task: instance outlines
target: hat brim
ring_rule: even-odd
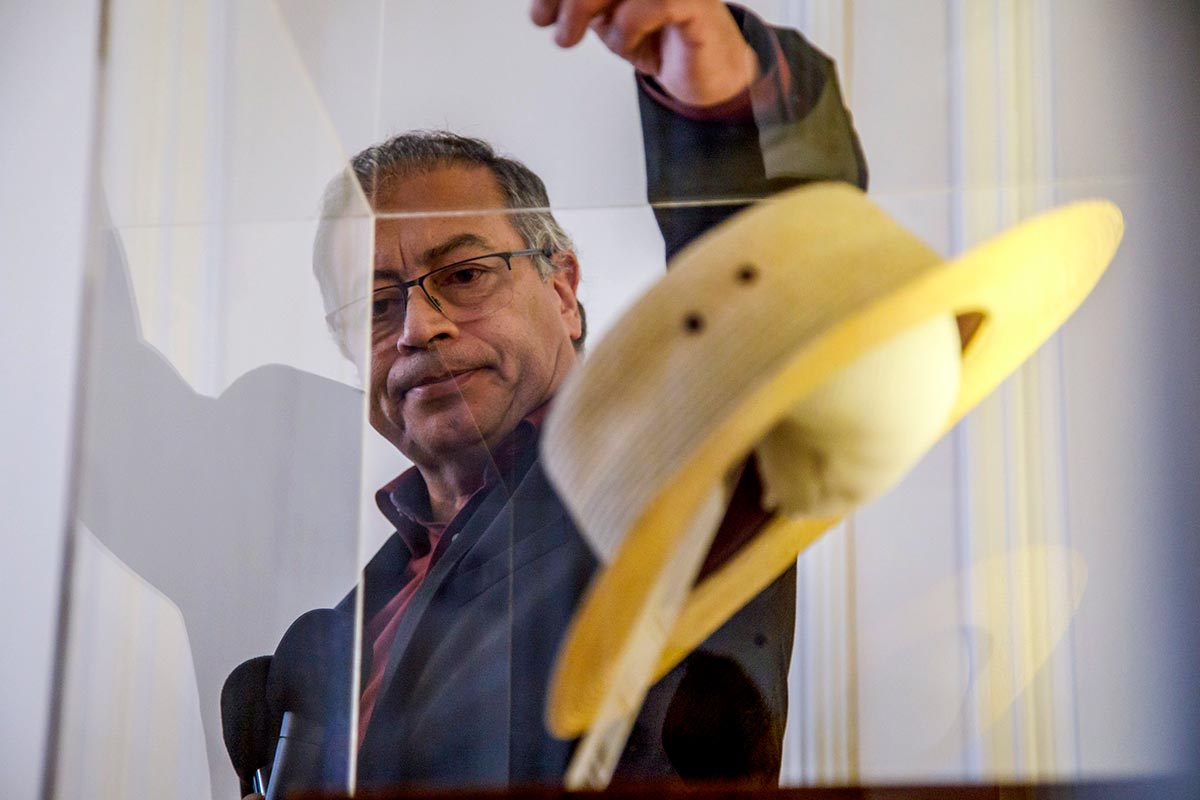
[[[567,738],[636,710],[648,685],[687,655],[795,561],[797,555],[839,520],[777,517],[726,562],[693,587],[680,584],[692,580],[698,552],[708,541],[691,524],[734,459],[745,458],[770,425],[828,376],[875,345],[938,314],[952,313],[975,329],[963,347],[960,392],[943,430],[948,431],[1055,332],[1091,291],[1113,257],[1124,229],[1119,209],[1105,201],[1085,201],[1040,215],[952,260],[940,261],[804,344],[782,368],[763,379],[732,414],[721,420],[694,446],[686,463],[633,524],[613,559],[596,577],[575,617],[561,649],[547,708],[547,725],[554,734]],[[809,202],[846,193],[845,186],[805,187]]]

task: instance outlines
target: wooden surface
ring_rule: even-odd
[[[1152,777],[1116,781],[1040,784],[993,784],[786,788],[727,785],[641,784],[612,786],[604,792],[569,792],[561,788],[542,786],[495,790],[434,791],[411,789],[377,792],[359,792],[354,800],[516,800],[644,800],[913,800],[920,798],[971,800],[1139,800],[1178,800],[1200,797],[1200,774],[1186,776]],[[312,795],[298,800],[350,800],[343,795]]]

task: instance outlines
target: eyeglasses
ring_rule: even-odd
[[[431,305],[448,319],[456,324],[469,322],[483,318],[506,306],[511,301],[513,284],[511,258],[540,255],[549,259],[551,248],[531,248],[522,250],[481,255],[439,267],[410,280],[375,288],[369,297],[351,302],[328,315],[326,320],[337,328],[340,321],[352,323],[363,319],[364,305],[369,300],[371,304],[370,316],[373,337],[393,333],[403,327],[409,302],[409,290],[415,286],[419,288]]]

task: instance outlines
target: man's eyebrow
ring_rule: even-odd
[[[420,258],[420,264],[429,265],[457,249],[467,246],[475,246],[485,248],[490,247],[488,241],[475,233],[464,232],[453,236],[443,242],[424,251]]]
[[[440,259],[449,253],[463,247],[472,246],[487,249],[492,247],[486,239],[474,233],[464,232],[453,236],[423,252],[418,263],[428,265]],[[404,274],[399,270],[391,268],[376,268],[373,272],[373,278],[374,282],[385,281],[401,283],[406,280]]]
[[[375,269],[373,272],[373,281],[390,281],[398,283],[402,283],[404,279],[402,275],[399,271],[392,269]]]

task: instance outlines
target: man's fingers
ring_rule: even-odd
[[[613,11],[601,34],[606,46],[615,53],[627,59],[634,59],[647,39],[667,25],[681,21],[679,17],[679,5],[658,0],[624,0]]]
[[[571,47],[577,44],[584,36],[593,18],[603,13],[615,0],[561,0],[558,5],[557,26],[554,38],[557,44],[563,47]]]
[[[533,0],[530,9],[530,16],[532,21],[539,27],[546,27],[553,24],[557,19],[560,2],[560,0]]]

